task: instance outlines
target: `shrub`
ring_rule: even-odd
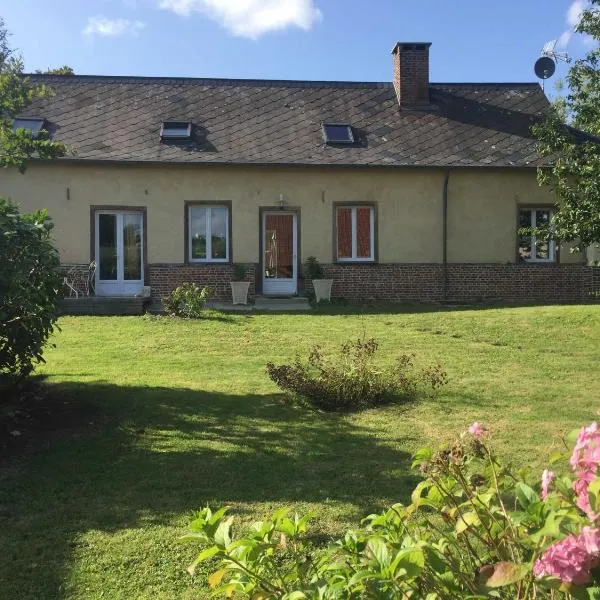
[[[301,361],[298,357],[292,365],[276,365],[268,362],[266,367],[269,377],[283,390],[291,394],[296,398],[314,407],[327,411],[350,411],[363,409],[400,401],[407,401],[413,399],[421,392],[436,390],[447,382],[446,374],[437,364],[422,371],[415,367],[412,355],[400,355],[391,367],[378,369],[374,364],[374,357],[378,348],[377,340],[361,338],[341,345],[338,356],[327,357],[320,346],[313,347],[306,362]]]
[[[42,352],[45,344],[54,326],[57,316],[57,308],[61,293],[60,258],[51,240],[52,222],[44,209],[30,214],[20,213],[17,207],[9,200],[0,198],[0,377],[2,386],[29,374],[37,362],[43,362]]]
[[[247,266],[243,264],[236,264],[233,269],[232,276],[232,281],[244,281],[248,272]]]
[[[168,297],[163,299],[163,306],[168,314],[184,318],[201,318],[206,302],[210,296],[210,290],[208,287],[200,288],[196,283],[183,283],[172,292]]]
[[[549,470],[544,471],[539,484],[527,484],[523,472],[516,473],[500,463],[486,440],[486,431],[476,423],[453,444],[437,450],[425,449],[416,452],[413,465],[426,477],[413,491],[410,505],[397,504],[381,514],[367,516],[360,528],[349,532],[325,550],[313,547],[306,539],[308,517],[291,516],[283,509],[270,519],[252,526],[250,531],[232,540],[232,519],[225,508],[213,513],[208,507],[198,514],[184,540],[198,544],[202,550],[189,569],[192,574],[197,565],[209,559],[216,560],[217,568],[207,579],[216,594],[245,598],[326,600],[330,599],[395,598],[438,600],[490,598],[528,600],[570,598],[594,600],[598,598],[600,579],[600,479],[597,472],[600,461],[600,433],[595,423],[579,432],[571,460],[572,476],[555,477]]]
[[[320,279],[324,279],[324,270],[317,258],[313,256],[309,256],[305,262],[304,271],[306,277],[311,280]]]

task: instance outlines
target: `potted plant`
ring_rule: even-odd
[[[232,298],[233,304],[247,304],[248,290],[249,290],[250,282],[245,280],[248,270],[246,266],[241,264],[236,264],[233,270],[232,277],[232,281],[230,282],[232,293]]]
[[[312,281],[315,297],[317,303],[322,300],[331,301],[331,292],[333,280],[324,278],[324,270],[316,257],[312,256],[307,258],[305,265],[305,276]]]

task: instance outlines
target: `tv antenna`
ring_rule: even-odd
[[[566,52],[557,52],[556,50],[557,40],[551,40],[544,45],[541,51],[541,53],[534,66],[534,71],[537,77],[542,80],[542,89],[544,89],[545,80],[548,79],[554,75],[556,68],[556,62],[561,61],[569,64],[571,60]]]

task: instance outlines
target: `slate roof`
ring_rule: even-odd
[[[37,101],[23,116],[40,116],[48,119],[50,132],[76,152],[68,160],[180,163],[330,165],[339,166],[533,167],[539,164],[530,126],[549,104],[537,83],[431,84],[431,106],[423,111],[399,108],[392,83],[313,82],[291,81],[33,75],[32,79],[50,86],[55,95]],[[357,144],[337,147],[323,144],[321,122],[350,123],[354,129]],[[163,120],[193,121],[194,142],[160,142],[160,125]]]

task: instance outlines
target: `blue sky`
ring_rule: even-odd
[[[589,47],[588,41],[570,33],[585,0],[294,0],[0,0],[0,13],[12,34],[11,44],[22,51],[27,71],[68,64],[79,74],[96,74],[375,81],[389,81],[392,75],[390,51],[396,41],[431,41],[431,81],[535,81],[532,66],[546,40],[560,37],[562,48],[577,58]],[[557,75],[564,73],[564,65]]]

